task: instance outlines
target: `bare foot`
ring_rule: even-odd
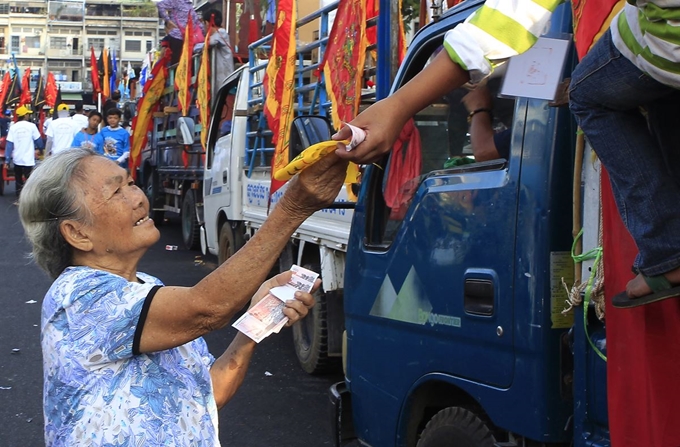
[[[644,296],[653,292],[639,273],[636,277],[627,283],[626,290],[628,297],[633,298]],[[664,273],[664,275],[669,282],[673,285],[680,285],[680,268]]]

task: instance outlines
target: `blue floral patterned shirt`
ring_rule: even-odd
[[[44,402],[45,438],[47,446],[219,446],[217,412],[209,370],[214,360],[202,338],[172,349],[141,355],[138,350],[141,332],[153,296],[162,285],[158,279],[142,273],[137,274],[140,282],[130,282],[117,275],[83,266],[67,268],[55,281],[45,297],[42,309],[42,345],[44,368]]]

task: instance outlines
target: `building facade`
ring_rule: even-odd
[[[20,70],[31,69],[35,81],[39,70],[52,72],[62,88],[62,95],[72,96],[91,91],[90,47],[94,47],[97,58],[105,46],[110,51],[115,50],[118,67],[127,67],[128,62],[138,69],[145,54],[158,46],[158,42],[164,35],[163,24],[159,21],[155,3],[149,0],[63,0],[57,1],[47,0],[11,1],[0,2],[0,72],[12,67],[15,61]]]

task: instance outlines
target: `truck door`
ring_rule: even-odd
[[[405,128],[400,137],[404,144],[400,151],[393,149],[389,158],[370,170],[357,221],[363,226],[358,232],[362,249],[352,252],[348,265],[346,282],[355,290],[350,295],[362,298],[346,301],[348,339],[355,337],[362,343],[350,343],[348,363],[356,359],[362,370],[353,370],[352,377],[359,375],[373,385],[384,386],[385,395],[404,395],[390,386],[407,389],[420,377],[428,373],[443,372],[468,380],[500,387],[509,387],[513,379],[513,285],[518,183],[526,106],[517,101],[497,98],[500,78],[489,80],[488,88],[493,110],[488,116],[499,155],[487,161],[474,160],[480,149],[470,140],[469,113],[461,99],[470,92],[464,88],[452,92],[416,115],[412,132]],[[404,82],[420,70],[441,48],[441,37],[425,45],[400,72]],[[416,174],[407,168],[418,165],[419,153],[421,169]],[[395,384],[393,369],[398,366],[401,372]],[[375,362],[376,352],[383,358]]]
[[[210,140],[208,144],[208,156],[206,162],[206,174],[204,178],[204,201],[206,209],[211,208],[205,215],[216,216],[219,208],[231,206],[231,171],[233,144],[234,111],[238,84],[241,77],[239,76],[227,83],[221,90],[214,108],[215,112],[211,124]]]

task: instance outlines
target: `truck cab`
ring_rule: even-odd
[[[572,239],[572,184],[576,127],[568,108],[551,107],[546,100],[497,98],[500,81],[492,75],[488,83],[493,99],[493,131],[505,134],[505,157],[473,163],[475,150],[468,136],[468,113],[460,102],[466,90],[453,91],[416,115],[413,122],[420,136],[420,175],[397,180],[398,200],[387,199],[386,189],[399,158],[393,153],[366,170],[351,230],[346,261],[344,357],[345,380],[331,388],[335,446],[357,438],[361,445],[374,447],[495,446],[608,446],[606,399],[606,364],[596,356],[586,338],[603,347],[604,326],[585,308],[590,334],[584,331],[583,306],[564,316],[565,293],[560,281],[573,282]],[[444,33],[473,13],[484,2],[467,0],[415,36],[391,90],[404,85],[441,50]],[[550,33],[559,34],[571,30],[571,12],[567,3],[552,16]],[[574,64],[568,62],[566,77]]]

